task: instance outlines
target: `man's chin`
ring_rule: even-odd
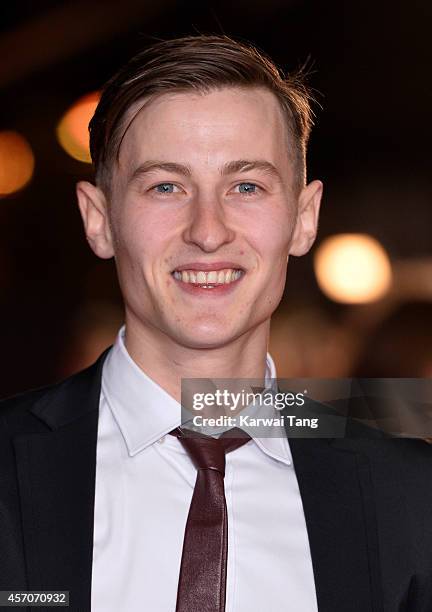
[[[225,346],[234,341],[240,334],[235,332],[232,328],[228,329],[225,327],[218,329],[205,329],[191,326],[188,330],[180,330],[177,328],[175,336],[178,343],[185,347],[193,349],[213,349]]]

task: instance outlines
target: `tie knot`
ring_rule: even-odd
[[[237,428],[231,429],[223,433],[218,439],[190,430],[186,432],[179,428],[169,432],[177,437],[183,446],[188,453],[197,469],[210,469],[217,470],[223,477],[225,474],[225,454],[239,447],[248,442],[252,438],[245,432]]]

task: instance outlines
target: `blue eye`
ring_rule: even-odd
[[[239,188],[239,192],[245,194],[256,193],[257,187],[258,186],[252,183],[239,183],[241,184],[237,185]]]
[[[163,183],[154,187],[155,190],[159,193],[173,193],[174,191],[174,184],[170,183]]]

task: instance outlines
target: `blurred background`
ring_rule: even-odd
[[[194,2],[167,0],[80,1],[41,0],[2,4],[0,24],[0,262],[2,362],[0,396],[51,383],[91,363],[112,342],[124,317],[113,261],[98,260],[86,244],[75,199],[75,184],[79,179],[93,180],[92,168],[88,161],[86,126],[96,104],[100,87],[130,56],[158,39],[197,33],[224,33],[250,41],[269,54],[287,72],[308,61],[309,83],[318,93],[317,117],[309,148],[308,179],[320,178],[326,184],[318,238],[310,254],[302,258],[290,258],[285,296],[273,320],[271,348],[280,377],[432,376],[432,189],[430,157],[432,88],[430,84],[432,3],[424,1],[405,3],[352,1],[253,0]]]

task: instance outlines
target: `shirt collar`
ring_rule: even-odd
[[[102,392],[110,408],[126,444],[129,455],[133,456],[164,436],[181,424],[181,405],[138,366],[128,353],[124,343],[125,327],[124,324],[119,331],[116,340],[105,361],[102,376]],[[292,459],[287,438],[284,431],[273,431],[274,437],[259,438],[254,436],[254,431],[247,430],[262,452],[291,466]],[[266,387],[271,385],[271,379],[276,378],[276,369],[272,357],[267,352],[266,373]]]

